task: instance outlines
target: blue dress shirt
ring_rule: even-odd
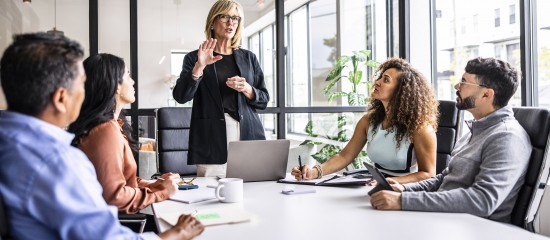
[[[74,136],[60,128],[34,117],[8,111],[3,111],[0,115],[0,192],[4,198],[11,235],[16,239],[141,239],[140,236],[120,224],[117,218],[117,208],[107,205],[102,196],[102,189],[96,178],[96,174],[93,166],[86,156],[78,149],[69,145]]]

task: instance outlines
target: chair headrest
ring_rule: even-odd
[[[456,104],[454,101],[440,100],[439,103],[439,110],[440,114],[439,119],[439,124],[438,122],[439,127],[452,127],[454,128],[457,124],[457,116],[459,113],[457,107],[456,109]]]
[[[531,144],[535,147],[544,149],[547,142],[550,129],[550,112],[548,109],[531,107],[517,107],[513,109],[515,118],[525,130],[528,134],[530,138]]]

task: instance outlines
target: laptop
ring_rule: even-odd
[[[252,141],[241,141],[229,142],[228,149],[227,170],[226,177],[237,178],[242,178],[244,182],[267,181],[279,180],[280,179],[285,178],[290,142],[289,140],[254,140]]]

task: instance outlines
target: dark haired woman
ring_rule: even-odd
[[[167,173],[162,176],[163,180],[151,181],[145,180],[136,176],[137,168],[133,153],[137,149],[130,147],[136,145],[130,134],[130,129],[128,125],[120,114],[124,105],[133,103],[135,99],[134,83],[122,58],[109,54],[100,54],[88,57],[83,63],[87,78],[85,85],[86,94],[78,119],[70,125],[68,130],[76,135],[73,144],[82,150],[88,157],[94,165],[98,179],[103,188],[103,196],[108,204],[116,206],[120,212],[135,213],[152,203],[166,200],[177,191],[178,174]]]
[[[429,178],[435,175],[436,161],[436,135],[438,112],[438,102],[429,83],[420,72],[403,59],[391,58],[377,68],[378,75],[374,83],[374,87],[367,112],[359,121],[350,141],[343,150],[321,165],[316,165],[312,168],[305,166],[302,173],[297,166],[293,168],[292,175],[299,179],[314,179],[340,170],[349,165],[367,143],[367,151],[370,159],[380,169],[394,180],[400,183],[414,182]]]

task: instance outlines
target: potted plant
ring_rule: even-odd
[[[378,63],[370,59],[371,50],[364,50],[360,51],[354,51],[352,56],[342,56],[337,59],[336,64],[326,77],[328,84],[323,90],[330,103],[333,99],[346,97],[347,101],[350,106],[362,106],[366,105],[367,99],[367,95],[359,91],[362,85],[367,89],[371,86],[366,80],[363,80],[364,70],[371,72],[378,67]],[[310,120],[304,129],[308,136],[300,145],[323,145],[319,151],[311,156],[319,163],[324,163],[334,155],[341,151],[344,145],[348,142],[353,130],[345,127],[348,125],[348,116],[340,115],[336,123],[336,130],[331,133],[327,131],[323,134],[315,133],[313,124]],[[362,150],[357,157],[351,164],[351,168],[363,168],[362,162],[367,156],[366,151]],[[347,92],[342,90],[336,91],[330,91],[343,79],[347,79],[351,86],[351,91]]]

